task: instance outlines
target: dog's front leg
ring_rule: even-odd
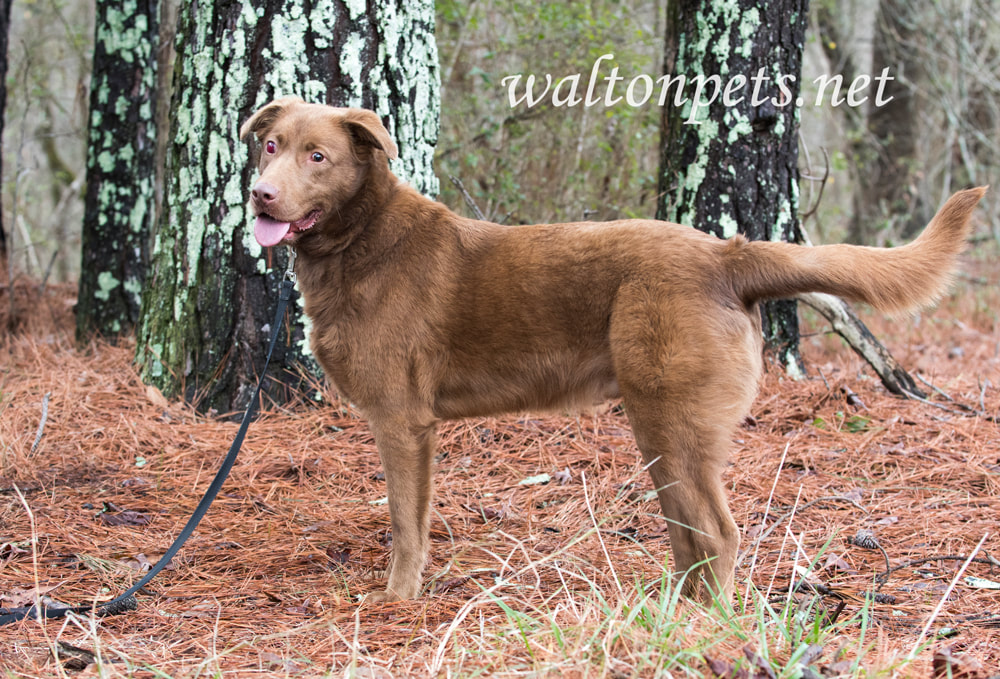
[[[392,531],[392,543],[386,589],[368,594],[367,601],[391,601],[414,598],[419,594],[422,582],[422,571],[428,551],[430,502],[432,493],[432,464],[436,435],[435,423],[419,424],[407,419],[372,417],[371,425],[384,469]]]

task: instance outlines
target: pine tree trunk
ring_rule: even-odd
[[[669,102],[664,108],[658,218],[686,224],[725,238],[740,232],[751,239],[794,240],[798,227],[797,105],[805,31],[808,20],[808,0],[735,0],[724,3],[691,0],[670,3],[665,54],[665,72],[672,76],[685,75],[687,103],[678,107]],[[795,301],[777,301],[761,305],[765,340],[790,373],[801,373]],[[699,106],[694,105],[697,76],[705,81]],[[726,102],[725,88],[740,76],[746,79],[742,88],[734,86]],[[713,90],[712,78],[717,78],[721,89],[714,103],[706,105]]]
[[[131,330],[138,319],[152,224],[155,216],[156,128],[154,118],[156,98],[159,0],[97,0],[96,11],[95,48],[91,84],[85,206],[82,234],[82,257],[77,308],[77,337],[83,341],[95,332],[111,339]]]
[[[260,369],[287,254],[278,248],[264,253],[253,237],[245,204],[254,169],[236,131],[255,109],[273,98],[294,93],[309,101],[371,108],[381,115],[398,144],[401,156],[393,170],[424,193],[436,194],[439,185],[430,165],[438,132],[439,88],[432,1],[316,4],[301,0],[204,3],[186,0],[181,8],[178,26],[172,137],[166,159],[165,197],[137,339],[137,359],[144,379],[171,396],[179,393],[205,410],[230,411],[244,407]],[[283,403],[302,386],[309,361],[303,315],[297,309],[289,325],[289,336],[277,346],[269,397]]]
[[[0,0],[0,139],[2,139],[6,106],[6,96],[7,50],[12,0]],[[7,241],[2,218],[2,210],[0,210],[0,266],[7,267]]]

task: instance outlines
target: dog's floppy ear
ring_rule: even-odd
[[[267,131],[286,110],[290,106],[304,101],[300,98],[295,96],[289,96],[272,101],[261,108],[250,117],[241,127],[239,133],[240,139],[245,140],[254,132],[259,139],[263,136],[261,132]]]
[[[398,158],[398,150],[391,137],[379,118],[374,112],[363,109],[345,109],[342,120],[357,144],[367,145],[384,151],[390,159]]]

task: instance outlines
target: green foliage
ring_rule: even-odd
[[[491,588],[480,595],[498,608],[504,619],[493,623],[478,642],[481,650],[492,649],[490,673],[544,675],[571,668],[584,674],[611,670],[613,676],[702,676],[707,664],[732,671],[732,676],[819,676],[836,663],[838,676],[853,677],[870,676],[863,665],[876,645],[866,638],[872,606],[869,602],[831,622],[831,609],[818,597],[771,597],[751,584],[739,592],[735,607],[719,601],[704,607],[681,599],[678,587],[667,574],[652,583],[639,579],[616,598],[608,598],[595,582],[589,590],[576,588],[549,593],[544,604],[531,604],[518,595],[514,583],[505,583],[503,595]],[[461,656],[471,653],[456,639],[456,670],[465,670]],[[903,669],[908,661],[904,659],[887,671]],[[582,573],[574,573],[585,585],[588,581]],[[479,654],[475,660],[481,664],[488,657]],[[818,556],[809,567],[816,567]]]
[[[658,152],[659,109],[653,104],[635,108],[622,103],[613,107],[596,106],[553,107],[551,103],[511,108],[502,78],[513,74],[533,75],[542,80],[550,73],[553,83],[566,76],[580,74],[580,93],[585,92],[593,65],[603,54],[614,54],[614,59],[602,62],[597,92],[603,96],[604,80],[616,65],[627,81],[639,73],[657,77],[662,63],[662,8],[655,2],[624,3],[616,0],[538,4],[520,0],[499,0],[489,3],[469,3],[447,0],[437,3],[437,29],[442,68],[443,110],[441,138],[438,146],[437,167],[440,177],[457,176],[487,217],[512,223],[653,216]],[[454,208],[469,213],[456,187],[443,180],[441,199]],[[621,97],[626,86],[619,82],[614,93]]]

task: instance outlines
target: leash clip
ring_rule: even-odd
[[[288,264],[284,276],[284,280],[292,282],[294,284],[297,279],[294,269],[297,255],[295,248],[289,248],[288,253]]]

